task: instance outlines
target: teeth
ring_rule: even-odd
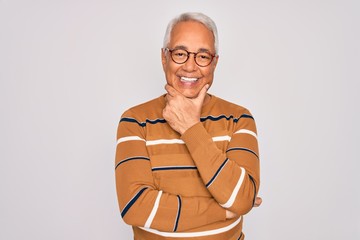
[[[185,77],[181,77],[181,81],[190,82],[194,82],[198,80],[198,78],[191,78]]]

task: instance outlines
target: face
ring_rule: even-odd
[[[211,86],[213,79],[218,57],[214,58],[210,65],[203,67],[198,66],[195,62],[193,54],[190,54],[189,58],[184,64],[178,64],[171,60],[170,51],[162,51],[162,63],[167,82],[171,86],[181,93],[186,97],[191,98],[197,97],[201,89],[207,84]],[[214,55],[215,54],[214,39],[212,32],[201,23],[193,21],[188,21],[184,22],[181,22],[175,25],[171,33],[170,42],[167,48],[172,49],[181,48],[191,52],[207,51]]]

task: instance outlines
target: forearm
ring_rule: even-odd
[[[219,149],[214,141],[222,140],[218,136],[213,139],[200,122],[186,131],[182,136],[183,141],[185,142],[194,161],[197,167],[201,177],[206,187],[219,204],[228,209],[240,215],[244,215],[252,208],[259,185],[259,161],[255,152],[258,146],[252,147],[254,151],[243,144],[255,145],[254,141],[249,140],[250,143],[239,143],[243,140],[234,139],[230,140],[230,136],[222,136],[226,141],[230,141],[227,151],[224,152]],[[241,148],[246,151],[238,151]]]
[[[116,170],[116,180],[118,199],[122,217],[126,223],[135,226],[157,229],[157,230],[170,232],[177,231],[184,231],[219,221],[225,220],[225,211],[213,198],[197,197],[185,197],[169,193],[163,192],[155,188],[152,183],[144,178],[137,177],[136,179],[132,179],[132,174],[128,166],[125,168]],[[146,177],[147,174],[137,165],[136,170],[142,172],[142,176]]]
[[[124,121],[119,125],[118,136],[118,143],[116,151],[115,169],[117,193],[121,214],[125,222],[131,225],[136,226],[156,229],[162,231],[184,231],[226,219],[225,210],[213,198],[205,197],[185,197],[183,196],[161,191],[154,182],[150,160],[147,151],[145,143],[145,137],[142,128],[138,127],[133,121]]]

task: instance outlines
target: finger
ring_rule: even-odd
[[[226,210],[226,217],[227,219],[231,219],[236,217],[238,216],[234,213],[228,210]]]
[[[260,197],[256,197],[254,205],[255,207],[259,207],[262,203],[262,198]]]
[[[165,85],[165,90],[167,91],[170,96],[176,96],[178,93],[178,91],[174,88],[168,84]]]
[[[164,118],[167,119],[168,115],[168,113],[167,108],[164,108],[162,112]]]
[[[198,100],[202,103],[204,100],[206,96],[208,88],[209,88],[209,84],[206,84],[200,91],[197,97],[196,96],[196,100]]]
[[[166,95],[165,93],[165,97],[166,103],[167,105],[171,99],[172,98],[174,97],[170,96],[171,95],[167,93]]]

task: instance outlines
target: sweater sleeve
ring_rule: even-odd
[[[117,194],[119,206],[122,218],[129,225],[154,229],[167,232],[184,231],[219,221],[225,220],[225,209],[218,204],[213,198],[197,197],[187,197],[164,192],[157,188],[154,181],[151,169],[151,162],[146,147],[146,138],[143,124],[136,119],[130,111],[126,111],[122,117],[118,127],[115,166],[115,173]]]
[[[244,215],[252,209],[259,188],[260,180],[259,157],[257,139],[257,133],[254,120],[250,113],[247,111],[235,119],[236,123],[235,129],[231,136],[215,136],[214,139],[225,137],[224,139],[229,140],[228,146],[225,152],[221,151],[217,146],[213,139],[201,123],[196,124],[186,131],[182,136],[183,141],[185,142],[192,157],[197,167],[201,177],[205,185],[212,195],[221,206],[239,215]]]

